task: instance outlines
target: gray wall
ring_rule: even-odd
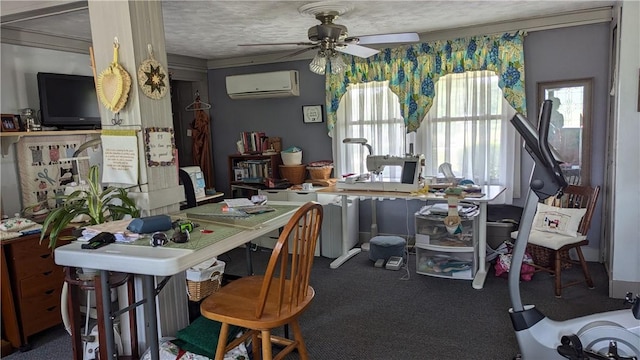
[[[525,39],[525,71],[528,117],[533,118],[537,117],[538,106],[537,93],[537,82],[585,78],[593,78],[592,98],[591,145],[591,185],[604,187],[607,121],[608,85],[610,42],[608,23],[597,24],[534,32],[530,33]],[[598,252],[601,234],[603,194],[602,188],[593,218],[589,234],[590,243],[584,254]],[[528,166],[523,166],[523,179],[527,180],[530,173],[531,162],[527,154],[523,162],[527,161]],[[523,203],[525,199],[519,199],[518,203]]]
[[[324,104],[324,77],[313,74],[307,69],[308,61],[295,62],[214,70],[209,73],[211,99],[213,103],[213,146],[216,165],[216,182],[222,191],[228,191],[228,175],[226,156],[235,151],[234,143],[241,131],[262,130],[270,136],[282,136],[284,148],[294,145],[303,148],[304,162],[327,159],[331,159],[331,141],[326,132],[326,124],[303,124],[301,118],[301,106],[305,104]],[[609,23],[598,24],[532,32],[525,38],[525,78],[527,101],[530,116],[537,116],[537,82],[593,77],[593,105],[591,171],[592,185],[603,185],[604,171],[609,41]],[[301,96],[280,99],[230,100],[225,92],[225,75],[289,69],[300,70]],[[414,234],[413,216],[409,216],[409,222],[405,221],[406,214],[412,214],[425,203],[417,200],[407,202],[396,200],[377,203],[379,231],[383,233],[404,234]],[[601,199],[593,220],[590,234],[591,248],[597,252],[601,225]],[[363,233],[369,231],[371,220],[370,201],[364,201],[360,208],[360,228]],[[527,189],[532,163],[527,153],[523,152],[522,167],[523,189]],[[523,205],[525,198],[513,200],[516,205]]]
[[[325,77],[311,73],[308,69],[308,61],[290,62],[213,70],[209,70],[209,90],[211,102],[212,145],[215,167],[216,189],[230,195],[228,163],[228,155],[237,153],[235,142],[240,139],[240,133],[244,131],[264,131],[268,137],[281,137],[283,150],[293,146],[301,148],[303,152],[303,163],[332,159],[331,139],[328,135],[326,122],[307,124],[302,121],[302,105],[325,105]],[[299,70],[300,96],[280,98],[231,100],[226,92],[225,76],[283,70]]]

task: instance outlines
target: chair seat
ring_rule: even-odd
[[[581,235],[576,237],[541,231],[535,230],[531,230],[528,243],[536,245],[555,250],[558,250],[567,245],[579,243],[586,240],[586,236]],[[519,231],[515,231],[511,233],[511,239],[516,239]]]
[[[290,309],[286,305],[278,312],[274,302],[267,301],[263,315],[259,319],[255,315],[256,305],[260,298],[261,287],[265,276],[257,275],[241,278],[231,282],[206,298],[201,305],[201,314],[210,319],[243,327],[261,330],[282,326],[290,322],[297,316],[309,305],[315,294],[314,289],[309,285],[307,295],[297,306]],[[269,298],[277,296],[276,287],[271,287]],[[289,296],[288,286],[285,286],[285,297]],[[272,282],[279,281],[275,277]],[[290,280],[286,280],[287,285]]]

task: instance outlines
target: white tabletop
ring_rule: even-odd
[[[415,195],[408,192],[400,192],[378,191],[354,189],[339,189],[335,187],[328,187],[317,190],[317,193],[322,193],[336,195],[341,195],[383,198],[415,199],[418,200],[445,200],[445,198],[442,194],[432,193]],[[468,201],[481,202],[488,202],[493,200],[499,196],[507,188],[497,185],[486,185],[481,187],[481,197],[472,196],[463,198]]]
[[[294,209],[264,223],[258,228],[242,231],[225,239],[198,250],[181,249],[177,248],[142,246],[115,243],[93,250],[81,249],[82,242],[73,242],[55,249],[55,263],[64,266],[82,267],[105,270],[147,275],[166,276],[176,274],[213,257],[217,256],[285,225],[297,209]],[[293,205],[302,206],[301,202],[271,201],[270,204],[279,205]]]

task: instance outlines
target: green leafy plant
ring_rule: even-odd
[[[110,186],[103,188],[100,181],[98,165],[92,165],[89,171],[87,190],[77,190],[67,195],[57,195],[56,199],[62,200],[62,205],[48,213],[44,221],[40,241],[44,240],[49,230],[49,248],[54,249],[61,232],[77,217],[85,214],[89,219],[82,225],[94,225],[103,223],[108,221],[121,220],[128,214],[135,218],[140,216],[140,212],[136,205],[134,200],[129,197],[126,189]]]

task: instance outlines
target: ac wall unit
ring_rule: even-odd
[[[298,71],[292,70],[288,71],[282,71],[226,76],[226,86],[228,95],[232,99],[243,99],[270,98],[294,96],[299,96],[299,80]]]

